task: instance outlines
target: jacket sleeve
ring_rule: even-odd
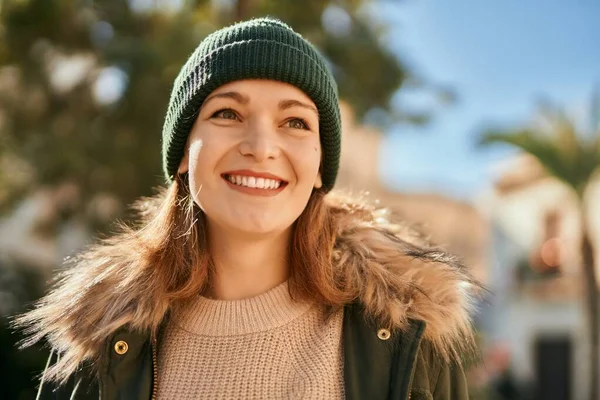
[[[428,342],[424,342],[421,347],[413,377],[413,385],[411,389],[411,400],[469,400],[468,385],[464,370],[464,366],[469,367],[473,361],[466,357],[459,362],[455,361],[447,361],[436,352]]]
[[[71,379],[64,385],[58,385],[54,382],[48,380],[48,371],[51,365],[55,364],[59,360],[59,356],[55,350],[51,350],[46,366],[42,374],[39,385],[36,400],[52,400],[67,399],[69,398],[67,394],[70,387],[72,389],[73,384]]]
[[[39,384],[36,400],[70,400],[75,399],[79,400],[98,399],[98,392],[96,387],[89,380],[75,374],[68,379],[66,383],[61,384],[47,379],[49,367],[59,361],[60,355],[54,350],[51,351]]]
[[[458,364],[453,363],[451,364],[446,364],[441,367],[439,374],[433,388],[433,400],[469,400],[467,380],[462,366]]]

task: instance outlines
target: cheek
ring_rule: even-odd
[[[291,150],[288,154],[289,159],[300,183],[312,186],[317,175],[318,174],[321,162],[321,151],[319,145],[310,144],[306,146],[297,146]]]
[[[195,175],[198,171],[199,167],[199,161],[201,160],[200,155],[204,146],[204,141],[201,139],[197,139],[190,142],[189,153],[189,170],[191,175]]]
[[[208,189],[213,183],[213,173],[221,153],[218,148],[216,148],[209,138],[198,138],[190,143],[189,152],[189,166],[190,188],[197,192],[203,187],[203,191]]]
[[[322,153],[320,144],[317,139],[317,143],[311,143],[308,149],[302,152],[302,163],[305,167],[306,171],[312,173],[310,174],[315,174],[319,171],[321,163]]]
[[[189,166],[190,174],[195,176],[200,179],[207,178],[207,174],[212,173],[216,168],[217,164],[231,148],[231,144],[224,135],[218,135],[222,132],[215,132],[212,127],[199,124],[197,128],[196,134],[189,143]]]

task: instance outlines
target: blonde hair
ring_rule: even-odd
[[[23,328],[27,337],[25,347],[45,338],[62,357],[49,370],[46,379],[65,381],[84,362],[97,366],[107,339],[122,327],[156,335],[168,312],[204,290],[208,286],[212,268],[204,214],[191,199],[185,176],[178,176],[172,184],[153,197],[141,199],[135,205],[140,217],[136,226],[122,225],[119,233],[91,247],[69,261],[50,293],[36,303],[36,308],[15,319],[15,326]],[[470,288],[478,286],[458,260],[434,247],[407,225],[390,222],[385,209],[374,208],[358,198],[314,189],[305,208],[294,224],[289,249],[290,270],[289,289],[293,298],[311,299],[333,308],[357,301],[363,305],[366,316],[389,328],[403,329],[411,318],[427,321],[426,336],[446,359],[472,342],[469,313],[474,303]]]
[[[130,269],[130,274],[135,274],[150,265],[162,286],[156,289],[176,303],[196,295],[206,289],[213,267],[207,244],[206,218],[203,212],[191,198],[186,175],[177,177],[168,189],[162,191],[156,196],[139,201],[135,206],[141,217],[141,224],[138,229],[123,226],[123,232],[110,241],[116,253],[121,254],[128,249],[138,249],[139,255],[137,266]],[[290,274],[289,286],[291,295],[298,298],[310,298],[329,305],[341,305],[348,301],[345,291],[335,282],[334,273],[331,267],[331,258],[336,236],[335,212],[326,204],[324,191],[316,189],[311,195],[306,207],[292,227],[293,231],[289,248]]]

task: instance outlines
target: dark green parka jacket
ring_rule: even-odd
[[[471,314],[477,286],[468,273],[454,258],[417,241],[404,230],[385,221],[375,214],[359,217],[354,212],[338,220],[338,233],[332,255],[332,266],[336,282],[344,282],[356,300],[344,308],[343,337],[345,394],[347,399],[442,400],[468,400],[466,380],[460,360],[473,341]],[[156,272],[148,266],[137,267],[134,260],[120,254],[112,254],[109,249],[96,259],[85,258],[72,268],[66,270],[54,290],[41,301],[36,309],[21,317],[19,324],[33,332],[32,341],[48,338],[51,349],[60,349],[60,356],[51,356],[48,365],[70,377],[68,383],[58,388],[43,377],[39,393],[40,399],[58,399],[149,400],[160,383],[156,379],[161,360],[156,361],[156,349],[160,343],[160,326],[166,321],[171,303]],[[94,360],[94,374],[86,373],[85,360]],[[158,332],[158,345],[142,332]],[[122,342],[128,343],[124,352]]]
[[[468,400],[467,384],[462,366],[453,362],[444,362],[423,339],[424,321],[412,321],[406,331],[388,335],[388,330],[377,327],[367,321],[359,307],[354,305],[345,308],[343,332],[345,393],[348,400],[442,400]],[[76,400],[100,399],[105,400],[154,400],[157,384],[157,366],[154,345],[148,336],[121,329],[106,342],[102,365],[94,378],[82,372],[77,373],[64,385],[57,387],[54,383],[41,381],[37,399]],[[118,352],[114,349],[124,342],[128,350]],[[56,360],[57,354],[51,354],[49,364]]]

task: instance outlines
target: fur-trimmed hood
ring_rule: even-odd
[[[410,320],[423,320],[426,324],[424,337],[445,359],[459,359],[464,351],[473,348],[471,317],[480,287],[456,258],[430,246],[424,239],[405,226],[390,223],[384,210],[367,209],[354,203],[341,201],[334,205],[338,210],[347,209],[338,220],[338,230],[332,256],[334,272],[343,275],[340,280],[346,284],[355,287],[356,301],[362,304],[368,318],[392,329],[406,330]],[[62,354],[61,365],[56,367],[56,377],[63,380],[83,362],[95,360],[100,356],[104,343],[120,326],[129,325],[132,329],[151,332],[162,322],[169,310],[169,299],[149,299],[153,296],[161,296],[150,289],[157,286],[152,272],[135,281],[123,281],[125,265],[114,266],[103,262],[87,263],[83,260],[64,271],[51,292],[39,302],[34,310],[16,319],[16,326],[23,328],[31,336],[25,345],[46,339],[50,346]]]

